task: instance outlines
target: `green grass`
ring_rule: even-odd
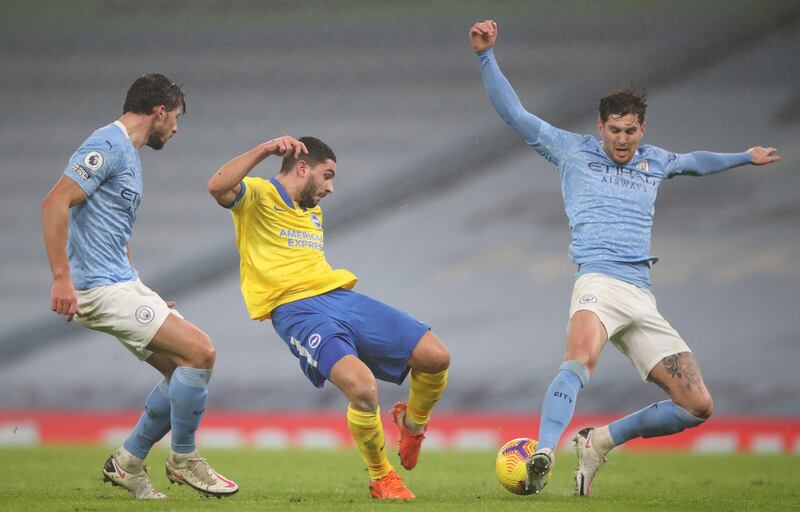
[[[206,455],[221,472],[236,480],[242,488],[237,496],[222,500],[202,498],[186,488],[168,485],[162,464],[167,452],[158,449],[150,456],[152,483],[171,497],[167,502],[135,503],[126,492],[101,482],[100,469],[110,450],[96,447],[0,448],[0,509],[29,512],[59,510],[74,512],[117,510],[229,510],[233,511],[412,510],[452,511],[489,510],[593,511],[672,510],[684,512],[707,510],[731,511],[800,510],[800,456],[711,455],[615,453],[595,482],[592,498],[584,499],[571,496],[574,454],[560,453],[553,478],[543,495],[521,497],[506,493],[494,479],[492,453],[440,452],[423,453],[420,465],[412,472],[399,471],[418,498],[415,503],[379,503],[368,497],[367,475],[356,452],[257,451],[205,451]]]

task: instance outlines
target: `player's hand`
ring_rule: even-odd
[[[780,159],[776,148],[772,147],[763,147],[757,146],[749,149],[747,152],[751,154],[752,162],[755,165],[764,165],[779,161]]]
[[[495,21],[491,20],[484,21],[475,23],[470,30],[469,35],[471,44],[475,52],[480,52],[493,47],[497,37],[497,25]]]
[[[67,321],[71,321],[75,315],[80,315],[81,313],[78,307],[78,300],[73,285],[69,279],[56,279],[51,289],[51,310],[58,314],[67,316]]]
[[[308,154],[308,151],[305,145],[300,141],[290,136],[286,135],[271,140],[265,143],[265,150],[270,154],[276,155],[281,157],[285,157],[293,154],[295,158],[299,158],[301,154]]]

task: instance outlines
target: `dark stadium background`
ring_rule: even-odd
[[[210,412],[324,411],[337,419],[345,403],[332,385],[318,392],[301,376],[297,363],[269,325],[248,320],[239,291],[238,268],[229,213],[216,206],[204,188],[207,178],[224,162],[261,141],[283,134],[315,135],[329,142],[338,155],[336,194],[324,201],[327,257],[333,266],[348,268],[360,277],[358,289],[428,321],[454,353],[450,385],[437,410],[453,414],[498,411],[531,418],[561,358],[574,269],[566,256],[569,237],[556,170],[523,143],[492,111],[466,33],[473,22],[491,17],[499,22],[498,60],[528,109],[561,128],[592,134],[597,99],[614,86],[635,80],[650,89],[647,141],[681,153],[699,149],[734,152],[756,145],[778,146],[783,161],[768,168],[744,167],[713,178],[680,178],[663,183],[656,206],[653,253],[661,258],[651,276],[660,310],[693,348],[715,399],[717,417],[800,419],[795,372],[800,359],[796,309],[800,301],[800,64],[800,6],[793,1],[673,2],[590,1],[500,2],[163,2],[81,1],[68,3],[5,1],[0,22],[0,159],[0,262],[0,443],[15,443],[16,414],[52,411],[137,411],[158,377],[109,338],[66,323],[48,310],[50,276],[40,230],[39,202],[58,178],[71,152],[95,129],[119,117],[126,87],[141,73],[162,72],[183,85],[189,107],[176,136],[161,152],[141,151],[146,187],[132,241],[133,257],[142,279],[214,338],[219,355],[208,402]],[[578,405],[579,414],[629,413],[663,396],[654,385],[643,385],[626,359],[609,346]],[[385,411],[406,393],[406,387],[380,386]],[[269,160],[255,172],[268,177],[277,167]],[[800,443],[788,436],[780,449],[797,451]]]

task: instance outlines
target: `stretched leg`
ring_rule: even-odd
[[[648,438],[674,434],[682,431],[686,428],[698,426],[711,416],[713,405],[711,396],[704,382],[696,361],[691,352],[684,352],[665,357],[649,374],[649,380],[656,383],[667,392],[671,399],[655,403],[608,425],[609,434],[615,446],[638,437]]]
[[[172,432],[172,451],[166,464],[167,474],[171,481],[188,485],[203,494],[220,497],[232,495],[238,491],[238,485],[213,470],[206,461],[198,456],[195,441],[195,434],[206,408],[208,384],[216,358],[216,353],[209,337],[194,325],[176,315],[170,314],[147,347],[159,356],[157,362],[169,361],[172,365],[154,364],[163,373],[174,365],[174,369],[169,377],[170,421]]]
[[[576,437],[575,444],[579,459],[579,465],[576,475],[576,492],[582,496],[589,496],[592,481],[597,471],[604,462],[608,452],[617,446],[637,437],[649,438],[674,434],[701,424],[710,417],[713,407],[712,399],[704,382],[696,361],[691,352],[682,352],[665,357],[649,374],[648,380],[654,382],[667,392],[671,399],[654,403],[638,411],[602,427],[581,429]]]
[[[447,385],[447,378],[450,361],[450,354],[439,338],[429,330],[422,337],[414,349],[408,362],[410,369],[410,389],[407,403],[398,402],[392,409],[392,417],[400,432],[399,456],[403,467],[408,470],[413,469],[417,464],[424,435],[433,408],[438,401]]]
[[[373,497],[380,499],[414,499],[413,493],[406,488],[388,460],[386,452],[384,431],[381,420],[376,381],[372,373],[366,365],[354,355],[348,354],[339,359],[331,368],[329,380],[338,387],[349,401],[347,412],[348,425],[362,458],[367,466],[371,478],[370,491]],[[323,348],[323,354],[329,346]],[[320,354],[320,359],[326,356]],[[332,343],[334,339],[327,342]]]
[[[573,416],[578,393],[589,381],[590,373],[595,367],[602,349],[608,338],[605,327],[595,313],[587,310],[576,311],[571,319],[567,331],[567,350],[563,361],[556,376],[551,383],[546,392],[542,407],[537,452],[527,461],[528,475],[526,486],[534,492],[540,492],[546,484],[549,478],[554,458],[554,451],[563,433]]]

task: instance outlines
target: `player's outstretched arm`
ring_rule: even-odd
[[[69,208],[84,201],[86,197],[85,192],[69,178],[62,176],[53,188],[42,201],[42,221],[45,245],[53,279],[53,284],[51,288],[51,310],[59,314],[67,316],[67,321],[71,321],[74,315],[80,314],[77,298],[71,279],[71,274],[66,249],[68,226],[68,216]]]
[[[229,205],[233,204],[241,190],[241,182],[252,170],[258,164],[269,156],[274,155],[282,157],[292,154],[298,157],[309,152],[304,144],[293,137],[286,135],[262,143],[250,150],[236,157],[221,167],[208,181],[208,191],[220,205]]]
[[[758,165],[766,165],[780,160],[777,149],[772,147],[764,147],[756,146],[740,153],[719,153],[704,151],[697,151],[682,155],[678,155],[679,159],[677,163],[678,170],[671,175],[680,174],[694,176],[705,176],[725,171],[740,166],[749,164]]]
[[[497,25],[492,19],[476,23],[471,28],[469,34],[471,45],[478,55],[482,77],[488,94],[493,106],[502,119],[507,123],[529,144],[534,144],[537,140],[542,122],[539,118],[525,110],[513,88],[500,70],[494,56],[493,48],[495,44],[498,32]]]

